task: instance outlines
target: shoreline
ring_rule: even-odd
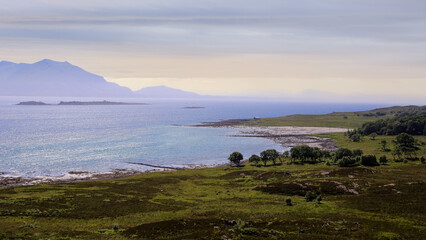
[[[0,176],[0,188],[10,187],[27,186],[46,184],[61,184],[79,182],[83,182],[99,180],[106,180],[117,179],[134,176],[157,172],[179,171],[199,169],[230,166],[230,163],[209,165],[187,164],[181,167],[157,166],[143,163],[129,162],[131,164],[147,166],[153,167],[152,169],[143,171],[124,169],[115,169],[108,172],[99,172],[77,171],[72,171],[60,176],[48,176],[26,177],[19,175],[6,175],[8,172],[0,172],[0,173],[7,176]],[[248,160],[243,160],[241,164],[248,162]]]
[[[269,139],[284,147],[293,147],[303,145],[307,145],[311,147],[317,147],[323,150],[334,151],[338,149],[338,146],[333,142],[331,138],[312,136],[313,134],[345,132],[349,129],[345,128],[321,127],[311,127],[289,126],[252,126],[240,125],[243,123],[249,121],[249,119],[233,119],[229,120],[225,120],[217,122],[204,122],[197,125],[193,125],[192,127],[200,127],[223,128],[231,128],[240,132],[229,137],[257,137]]]
[[[251,126],[237,125],[247,120],[243,119],[237,119],[233,120],[228,120],[217,122],[202,123],[198,125],[189,126],[192,127],[232,128],[239,132],[228,137],[257,137],[271,140],[284,147],[293,147],[301,145],[307,145],[311,147],[318,147],[323,150],[335,151],[339,147],[329,138],[309,136],[313,134],[340,132],[345,132],[348,130],[344,128],[314,127],[307,127],[285,126],[280,127],[262,126]],[[72,171],[60,176],[47,176],[27,177],[19,175],[9,175],[5,172],[0,172],[0,188],[6,187],[27,186],[42,184],[58,184],[89,181],[117,179],[155,172],[188,170],[219,167],[230,166],[228,163],[209,165],[186,164],[181,167],[161,166],[135,162],[127,162],[130,164],[141,165],[151,167],[152,169],[143,171],[128,169],[115,169],[108,172],[89,172],[83,171],[75,172]],[[245,159],[242,164],[247,163]]]

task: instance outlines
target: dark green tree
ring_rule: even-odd
[[[232,163],[238,166],[240,165],[241,160],[243,160],[243,155],[239,152],[234,152],[229,156],[228,160]]]
[[[276,164],[277,157],[278,159],[280,155],[275,149],[269,149],[260,153],[260,156],[266,167],[266,163],[269,161],[272,161],[275,166]]]
[[[387,141],[385,140],[381,140],[380,145],[380,147],[381,151],[386,152],[390,150],[387,148]]]
[[[257,167],[258,163],[262,160],[258,155],[253,155],[249,158],[249,162],[254,163]]]
[[[386,164],[388,161],[386,156],[384,155],[380,157],[379,160],[380,164]]]
[[[413,136],[410,135],[406,133],[402,133],[398,135],[397,136],[395,140],[394,139],[395,149],[401,150],[400,151],[407,157],[412,157],[413,153],[415,156],[415,152],[420,149],[417,147],[417,143]]]

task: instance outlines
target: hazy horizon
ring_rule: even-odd
[[[17,2],[3,1],[0,8],[0,50],[1,60],[32,63],[46,58],[58,61],[67,61],[89,72],[102,76],[108,81],[136,90],[146,87],[163,85],[204,95],[283,99],[291,101],[396,103],[403,104],[424,104],[426,100],[424,92],[426,88],[426,34],[421,30],[426,28],[426,2],[418,0],[364,1],[274,1],[214,1],[202,2],[190,0],[174,1],[159,0],[138,2],[128,1],[57,1],[25,0]]]

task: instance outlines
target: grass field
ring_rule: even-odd
[[[264,167],[227,167],[146,174],[122,179],[64,184],[6,188],[0,189],[0,239],[220,239],[224,238],[241,239],[386,239],[426,239],[426,215],[424,204],[426,197],[426,164],[410,162],[370,168],[361,167],[349,168],[321,165],[287,165]],[[322,194],[323,203],[306,202],[303,196],[308,189]],[[286,206],[286,198],[291,198],[294,206]]]
[[[353,128],[361,127],[363,123],[377,120],[392,117],[399,113],[404,112],[409,113],[421,111],[425,111],[426,107],[407,106],[405,107],[394,107],[378,109],[368,111],[354,112],[340,112],[316,115],[294,115],[270,118],[255,119],[242,123],[245,125],[268,126],[296,126],[319,127],[330,127]]]
[[[344,136],[344,133],[328,133],[326,134],[316,134],[313,136],[325,137],[332,138],[335,143],[340,147],[347,148],[352,150],[355,149],[359,149],[363,150],[364,154],[370,154],[375,155],[378,157],[384,155],[389,159],[393,158],[392,151],[384,152],[380,150],[380,143],[383,139],[387,141],[387,145],[391,151],[394,148],[392,141],[397,137],[393,136],[377,136],[374,141],[368,136],[363,136],[360,142],[355,142],[351,141],[348,137]],[[426,156],[426,136],[413,136],[421,145],[419,146],[420,150],[416,152],[418,157],[422,156]]]

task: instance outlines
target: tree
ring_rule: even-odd
[[[379,160],[380,164],[386,164],[388,161],[386,156],[384,155],[380,157]]]
[[[320,204],[321,204],[322,198],[322,197],[320,194],[317,199],[317,203]]]
[[[305,196],[305,200],[308,202],[310,202],[316,199],[317,198],[317,194],[316,193],[311,191],[307,191]]]
[[[351,152],[353,152],[353,156],[362,156],[363,155],[363,151],[359,149],[355,149]]]
[[[357,133],[352,135],[351,134],[350,139],[354,142],[360,142],[361,141],[361,137],[363,137],[359,134]]]
[[[380,149],[384,152],[390,151],[389,150],[387,147],[387,141],[385,140],[381,140],[380,145]]]
[[[249,158],[249,162],[254,163],[257,167],[258,163],[262,160],[258,155],[253,155]]]
[[[420,149],[417,147],[417,143],[413,136],[410,135],[406,133],[402,133],[398,135],[397,136],[395,140],[394,139],[395,149],[397,149],[406,157],[412,157],[413,153],[415,156],[415,152]]]
[[[292,201],[289,197],[287,200],[286,198],[286,205],[288,206],[292,206]]]
[[[334,161],[336,162],[344,157],[351,157],[353,156],[353,152],[350,150],[346,148],[340,148],[335,152],[334,157]]]
[[[361,164],[365,166],[379,166],[379,162],[378,164],[377,159],[375,155],[364,155],[366,156],[362,156],[361,160]]]
[[[238,166],[240,165],[240,161],[243,160],[243,155],[239,152],[234,152],[229,156],[228,160],[232,163]]]
[[[265,165],[265,167],[268,161],[272,161],[275,166],[276,164],[276,159],[281,155],[274,149],[269,149],[260,153],[260,156]]]
[[[290,155],[289,151],[285,151],[282,155],[283,158],[289,158]]]

